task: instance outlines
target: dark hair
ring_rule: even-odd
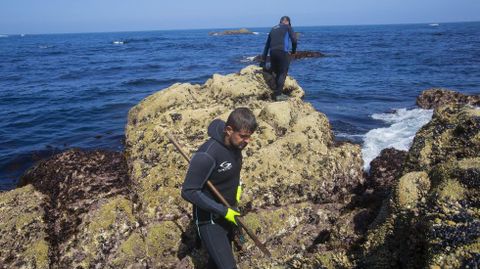
[[[246,130],[247,131],[254,132],[258,126],[256,119],[253,113],[250,109],[243,107],[240,108],[237,108],[233,111],[231,113],[228,118],[225,126],[229,126],[233,128],[235,132],[236,131]]]
[[[287,20],[290,26],[291,26],[291,21],[289,17],[290,16],[282,16],[280,20],[280,22],[281,24],[283,20]]]

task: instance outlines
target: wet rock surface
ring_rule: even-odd
[[[366,187],[381,193],[385,196],[391,190],[399,176],[404,162],[408,152],[399,150],[392,148],[388,148],[382,150],[379,156],[378,156],[373,160],[371,161],[369,174],[366,181]]]
[[[423,91],[419,97],[418,95],[416,102],[419,107],[426,109],[432,109],[437,108],[443,105],[450,104],[468,104],[478,106],[480,106],[480,95],[465,95],[461,93],[446,89],[440,88],[434,88],[427,90]]]
[[[47,197],[47,201],[43,206],[44,213],[43,218],[47,227],[49,250],[49,265],[54,268],[66,268],[79,267],[83,268],[102,267],[112,263],[113,258],[119,250],[119,245],[127,238],[129,234],[138,224],[132,212],[133,204],[130,200],[131,186],[127,171],[127,166],[123,154],[115,152],[70,150],[41,162],[25,174],[21,179],[21,184],[33,187]]]
[[[370,172],[365,175],[365,183],[356,190],[357,195],[353,196],[352,202],[350,203],[350,207],[363,209],[362,215],[357,216],[362,220],[361,230],[366,231],[369,225],[380,212],[381,207],[385,200],[390,196],[392,191],[397,183],[402,171],[402,167],[406,157],[407,152],[392,148],[388,148],[381,151],[380,155],[370,162]]]

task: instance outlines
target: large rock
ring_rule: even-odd
[[[401,172],[403,164],[405,160],[407,152],[405,151],[399,150],[392,148],[388,148],[382,150],[379,156],[378,156],[373,160],[371,161],[369,174],[366,183],[367,187],[372,189],[380,193],[384,194],[388,194],[392,188],[395,184]]]
[[[473,105],[480,106],[480,95],[465,95],[451,90],[439,88],[434,88],[423,91],[417,98],[416,102],[419,107],[426,109],[430,109],[437,108],[443,105],[450,104],[448,105],[457,104],[468,104]]]
[[[246,186],[240,207],[245,221],[273,253],[272,259],[265,258],[249,239],[235,254],[241,268],[465,268],[479,266],[480,218],[480,133],[480,110],[469,106],[450,105],[437,108],[431,122],[418,132],[402,168],[399,167],[405,153],[387,149],[373,164],[371,176],[364,182],[359,146],[348,143],[335,143],[327,118],[301,99],[304,93],[294,79],[287,78],[285,91],[292,96],[287,102],[272,102],[270,96],[274,78],[257,67],[249,66],[238,73],[224,76],[215,75],[203,85],[177,84],[148,97],[130,111],[126,133],[126,160],[122,153],[70,150],[42,162],[27,172],[21,180],[23,188],[0,194],[0,268],[205,268],[205,252],[198,244],[195,227],[191,221],[191,206],[180,197],[180,189],[188,165],[165,137],[167,132],[173,133],[190,155],[207,138],[206,129],[211,120],[218,118],[225,119],[233,108],[243,106],[252,108],[260,124],[253,141],[246,149],[242,177]],[[380,206],[359,202],[366,188],[388,196]]]
[[[425,202],[424,198],[429,188],[430,184],[427,173],[423,172],[412,172],[406,174],[400,178],[390,198],[386,199],[376,219],[371,225],[371,230],[367,233],[366,241],[363,245],[364,255],[361,259],[361,266],[364,268],[419,268],[424,259],[424,249],[425,243],[424,232],[422,222],[417,218],[420,214],[420,209]]]
[[[88,152],[77,150],[70,150],[52,157],[40,163],[26,173],[21,179],[21,183],[37,190],[48,198],[48,202],[44,204],[44,220],[48,225],[50,264],[55,268],[103,268],[115,265],[125,268],[137,264],[142,264],[142,260],[137,260],[122,262],[117,259],[125,259],[122,246],[129,238],[139,224],[133,212],[133,204],[130,198],[131,192],[131,186],[124,156],[120,153],[97,151]]]
[[[474,158],[467,158],[457,161],[453,161],[437,165],[430,173],[432,188],[429,203],[425,211],[424,220],[426,224],[427,246],[427,259],[426,264],[431,268],[478,268],[480,263],[480,160],[478,156]]]
[[[480,110],[469,106],[457,105],[441,106],[435,110],[431,121],[420,129],[417,133],[407,156],[405,164],[403,168],[404,172],[421,170],[428,171],[436,164],[459,159],[478,156],[480,149]]]
[[[388,148],[381,151],[380,155],[371,161],[369,173],[366,176],[365,182],[357,191],[358,194],[353,197],[350,207],[359,208],[363,208],[363,226],[367,226],[378,214],[384,201],[391,193],[397,183],[402,171],[402,166],[406,156],[407,152],[392,148]],[[363,227],[363,231],[367,229],[367,227]]]
[[[467,106],[454,105],[438,107],[431,121],[418,132],[410,149],[400,178],[395,184],[391,195],[384,202],[379,214],[373,223],[363,246],[363,254],[360,265],[368,268],[466,268],[476,268],[480,263],[479,257],[480,229],[480,202],[479,198],[480,184],[480,110]]]
[[[126,151],[131,175],[136,184],[143,220],[148,229],[173,221],[178,225],[171,228],[168,241],[163,243],[163,248],[173,251],[180,249],[182,253],[176,260],[174,254],[152,265],[173,268],[182,264],[202,264],[197,258],[200,252],[188,245],[194,233],[189,225],[191,206],[180,198],[180,190],[188,165],[165,136],[171,132],[190,155],[207,137],[207,126],[215,118],[225,119],[235,107],[248,106],[257,116],[259,127],[254,139],[244,152],[242,178],[246,186],[241,206],[246,219],[257,230],[262,241],[266,241],[275,258],[273,261],[266,259],[250,242],[238,259],[249,268],[268,268],[278,265],[285,265],[294,260],[310,259],[306,247],[316,245],[315,238],[323,230],[335,230],[335,224],[321,225],[325,223],[310,220],[318,217],[313,208],[320,204],[333,203],[338,205],[328,214],[340,216],[341,205],[348,200],[351,192],[362,180],[362,163],[359,146],[346,143],[335,147],[327,117],[300,99],[304,93],[295,80],[287,77],[286,88],[292,97],[286,102],[271,102],[270,96],[273,78],[258,67],[250,66],[237,73],[224,76],[215,75],[203,85],[176,84],[145,99],[130,111],[126,131]],[[353,228],[341,236],[351,235],[355,233]],[[274,219],[270,218],[270,212],[277,212]],[[274,242],[287,242],[287,246]]]
[[[10,268],[41,269],[50,268],[50,262],[49,255],[50,249],[48,241],[48,227],[44,220],[45,211],[42,206],[48,201],[48,198],[40,192],[35,190],[34,186],[29,186],[6,192],[0,194],[0,268]]]

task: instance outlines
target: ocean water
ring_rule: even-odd
[[[128,110],[147,96],[176,82],[203,83],[215,73],[226,74],[238,71],[251,63],[251,57],[261,53],[269,28],[252,28],[256,35],[230,36],[209,36],[208,32],[216,29],[196,30],[44,35],[0,35],[0,190],[13,188],[20,175],[35,162],[56,152],[72,147],[122,150],[124,131]],[[445,87],[469,94],[480,94],[480,22],[431,25],[427,24],[361,26],[296,27],[296,31],[301,33],[298,49],[319,51],[329,55],[325,58],[300,60],[291,63],[290,73],[306,91],[305,100],[312,103],[316,109],[326,114],[330,120],[337,139],[362,143],[365,161],[373,159],[382,148],[390,146],[407,149],[416,131],[430,119],[432,112],[415,108],[415,99],[422,90],[433,87]]]

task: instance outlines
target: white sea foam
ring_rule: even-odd
[[[251,32],[255,35],[259,35],[259,32]]]
[[[251,56],[247,57],[245,57],[240,61],[244,63],[250,62],[253,62],[256,56]]]
[[[0,34],[0,38],[5,38],[9,36],[7,35]]]
[[[430,121],[433,114],[433,110],[416,109],[408,110],[404,108],[396,110],[394,113],[388,113],[374,114],[370,117],[374,119],[381,120],[391,125],[388,127],[374,129],[365,134],[364,141],[362,148],[362,154],[364,162],[364,170],[368,171],[370,167],[370,163],[374,158],[378,156],[382,149],[392,147],[399,150],[408,150],[417,131],[424,125]]]
[[[433,27],[437,27],[440,25],[437,23],[430,23],[432,24],[428,24]]]
[[[114,41],[111,43],[118,45],[124,44],[124,41]]]
[[[355,134],[339,133],[335,133],[335,137],[338,138],[344,138],[350,140],[363,139],[364,137],[364,135],[359,134]]]

